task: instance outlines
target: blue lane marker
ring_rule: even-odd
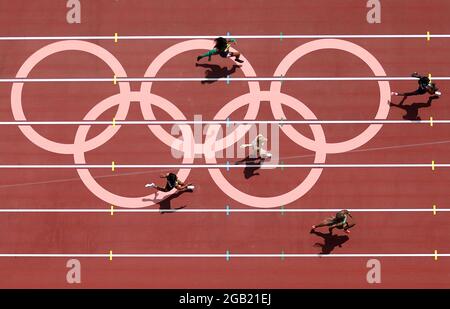
[[[284,250],[282,250],[281,253],[281,259],[283,262],[285,257],[284,256]]]
[[[229,85],[230,83],[230,77],[231,76],[227,75],[226,80],[226,84]]]
[[[284,169],[284,165],[283,167],[284,163],[282,160],[280,163],[282,165],[281,168],[282,172]]]
[[[281,206],[281,214],[283,217],[284,213],[284,206]]]
[[[281,32],[280,32],[280,43],[282,40],[283,33]]]
[[[226,127],[229,127],[230,125],[230,120],[229,116],[226,120],[227,124],[226,122]]]
[[[229,39],[230,36],[230,32],[226,32],[228,33],[226,34]]]
[[[280,75],[281,81],[280,81],[282,85],[283,83],[283,75]]]
[[[226,252],[226,261],[229,261],[230,259],[230,252],[228,249]]]
[[[229,161],[228,160],[226,163],[227,166],[226,169],[228,173],[230,169],[229,165],[230,165]]]
[[[226,205],[226,215],[229,216],[230,214],[230,209],[229,205]]]

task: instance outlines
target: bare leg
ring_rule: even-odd
[[[330,226],[334,224],[331,222],[324,222],[317,225],[314,225],[314,228],[324,227],[325,226]]]
[[[355,223],[351,223],[353,224],[347,224],[345,228],[343,229],[346,230],[347,230],[351,228],[357,224]]]
[[[159,190],[157,191],[168,192],[168,190],[164,187],[162,187],[156,186],[155,189]]]
[[[185,184],[184,182],[180,182],[179,180],[177,187],[176,185],[176,189],[179,191],[183,191],[188,190],[188,187],[193,185],[193,183],[191,183]]]
[[[422,89],[418,88],[418,89],[412,92],[400,93],[398,93],[398,96],[402,96],[406,97],[411,96],[420,95],[425,93]]]
[[[320,223],[316,225],[314,225],[312,226],[312,230],[316,229],[317,228],[326,226],[330,226],[334,224],[333,221],[334,218],[330,218],[326,219]]]

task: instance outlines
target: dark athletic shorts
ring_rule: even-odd
[[[173,178],[169,176],[169,180],[168,178],[166,184],[165,189],[167,191],[169,191],[175,188],[178,183],[178,178],[173,174],[170,175],[174,177]]]
[[[420,87],[421,88],[425,88],[429,85],[430,81],[430,79],[428,77],[424,76],[419,79],[418,83]]]
[[[218,53],[220,54],[219,55],[224,58],[227,58],[229,54],[229,51],[222,51]]]
[[[168,182],[167,181],[165,188],[166,191],[171,191],[174,187],[175,189],[175,186]]]
[[[419,94],[425,94],[427,93],[427,89],[422,87],[420,87],[415,91]]]

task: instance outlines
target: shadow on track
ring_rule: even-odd
[[[207,68],[207,70],[205,70],[205,78],[224,78],[228,76],[230,76],[236,72],[236,69],[242,67],[239,65],[233,65],[229,70],[227,66],[223,67],[220,66],[215,64],[202,64],[196,63],[196,67],[200,67]],[[217,81],[218,80],[205,80],[200,82],[203,84],[211,84]]]
[[[255,172],[260,169],[261,165],[264,161],[264,159],[260,158],[252,158],[248,156],[243,159],[239,161],[236,162],[235,165],[241,165],[243,162],[246,166],[243,171],[245,179],[248,179],[254,176],[260,175],[261,174]]]
[[[404,120],[421,120],[420,116],[419,115],[419,109],[421,108],[425,108],[430,107],[433,100],[439,98],[438,96],[430,96],[427,102],[425,103],[413,103],[409,105],[403,105],[403,103],[406,99],[406,97],[403,98],[400,102],[401,103],[396,104],[389,102],[390,106],[396,107],[402,109],[406,111],[406,113],[403,117]]]
[[[159,204],[159,209],[161,214],[169,213],[173,213],[177,211],[186,207],[187,205],[182,206],[174,208],[171,207],[171,204],[172,200],[180,196],[185,193],[191,193],[194,191],[190,191],[189,190],[185,191],[178,191],[159,202],[156,204]],[[143,201],[153,201],[155,200],[149,199],[143,199]]]
[[[323,250],[319,253],[322,254],[330,254],[338,245],[338,247],[342,247],[342,243],[343,244],[349,240],[349,237],[345,235],[341,236],[339,235],[335,235],[328,233],[327,234],[315,231],[312,231],[311,234],[314,234],[324,239],[324,243],[315,243],[314,247],[319,247]]]

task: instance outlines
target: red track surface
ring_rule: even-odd
[[[450,9],[450,2],[430,0],[430,10],[424,10],[422,0],[382,2],[382,24],[367,24],[365,1],[284,1],[282,5],[274,1],[213,1],[107,1],[83,2],[81,25],[68,25],[65,19],[66,7],[49,0],[37,2],[0,0],[0,27],[2,36],[118,35],[200,35],[225,33],[240,34],[399,34],[450,33],[447,13]],[[186,213],[165,214],[0,214],[0,253],[109,253],[188,253],[274,253],[319,253],[316,242],[323,242],[322,238],[308,233],[310,226],[323,218],[323,213],[294,214]],[[382,284],[370,285],[366,280],[368,258],[226,259],[82,259],[82,287],[225,288],[416,287],[448,287],[450,283],[450,258],[410,258],[382,258]],[[325,169],[316,185],[303,197],[285,208],[408,208],[447,207],[450,174],[444,169]],[[449,214],[356,213],[357,225],[346,242],[331,253],[418,253],[449,252]],[[449,163],[449,125],[385,125],[371,141],[355,151],[327,156],[328,163]],[[1,208],[105,208],[110,207],[90,192],[80,180],[75,170],[0,170]],[[378,107],[379,94],[376,82],[284,82],[282,91],[299,99],[309,107],[319,119],[372,119]],[[25,84],[23,98],[25,113],[29,120],[80,120],[97,103],[118,91],[111,83]],[[365,48],[377,58],[389,76],[406,76],[413,71],[432,72],[434,76],[448,76],[450,46],[448,39],[397,39],[350,40]],[[170,156],[170,151],[144,126],[124,126],[111,141],[85,155],[89,164],[107,164],[112,161],[123,164],[180,164]],[[249,91],[247,84],[218,82],[208,85],[197,83],[156,83],[151,90],[177,105],[189,120],[200,113],[204,119],[212,119],[219,109],[234,98]],[[0,258],[0,287],[71,287],[66,281],[66,259]],[[372,76],[365,63],[347,53],[329,50],[314,52],[297,61],[289,71],[289,76]],[[73,156],[52,154],[35,146],[13,125],[0,131],[0,164],[73,164]],[[64,52],[47,58],[34,69],[30,77],[103,77],[113,75],[105,64],[93,56],[78,52]],[[164,50],[179,41],[139,41],[95,41],[118,58],[130,77],[141,77],[152,60]],[[268,196],[287,191],[302,180],[307,172],[296,169],[260,170],[260,175],[246,180],[237,168],[225,174],[232,184],[250,194]],[[258,76],[271,76],[282,58],[307,40],[239,40],[237,47],[251,63]],[[216,186],[206,170],[192,170],[189,179],[197,184],[196,193],[186,193],[170,201],[169,207],[208,208],[247,208],[231,199]],[[95,176],[108,175],[97,181],[113,193],[138,197],[149,193],[142,185],[155,179],[160,171],[140,170],[141,174],[125,175],[128,171],[92,170]],[[22,64],[31,54],[50,42],[0,42],[1,77],[14,77]],[[193,66],[197,50],[178,56],[165,65],[158,75],[162,77],[203,77],[205,69]],[[286,163],[312,163],[311,152],[300,147],[280,132],[281,155]],[[450,83],[440,81],[444,96],[418,112],[422,118],[450,119],[447,94]],[[341,141],[355,136],[367,126],[356,125],[324,125],[327,141]],[[72,143],[76,126],[36,127],[38,132],[53,140]],[[0,84],[0,121],[13,121],[10,104],[11,84]],[[268,102],[263,102],[257,117],[261,120],[273,119]],[[417,85],[413,82],[390,82],[392,90],[411,90]],[[132,103],[127,119],[143,120],[138,104]],[[402,119],[403,111],[392,107],[388,119]],[[156,110],[158,120],[171,120],[162,110]],[[407,103],[424,102],[426,97],[408,98]],[[212,63],[231,65],[231,61],[213,58]],[[110,110],[100,118],[110,120],[116,111]],[[300,118],[293,110],[286,112],[289,119]],[[238,110],[231,119],[239,119],[246,111]],[[308,126],[296,127],[311,136]],[[269,82],[261,82],[261,90],[268,90]],[[132,89],[137,90],[141,84],[133,82]],[[240,70],[233,77],[244,76]]]

